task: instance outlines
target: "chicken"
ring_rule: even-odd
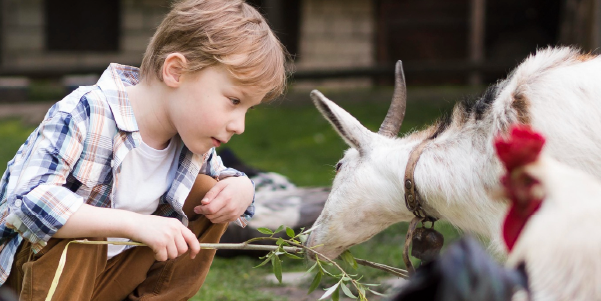
[[[595,230],[601,220],[601,182],[588,174],[565,165],[547,156],[542,151],[546,139],[526,126],[516,126],[511,129],[507,139],[497,138],[495,144],[499,158],[508,171],[501,181],[509,204],[509,210],[502,227],[503,237],[509,253],[506,265],[512,267],[524,265],[529,278],[529,288],[532,294],[533,300],[601,300],[601,261],[598,257],[601,253],[601,233]]]

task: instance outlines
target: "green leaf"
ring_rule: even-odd
[[[307,273],[311,273],[312,270],[316,268],[315,267],[319,264],[317,262],[310,268],[308,269],[306,273],[309,274]]]
[[[261,228],[257,228],[257,229],[260,233],[270,235],[274,234],[274,232],[269,229],[264,227],[259,227]]]
[[[294,230],[288,227],[286,227],[286,234],[290,237],[292,238],[295,237],[295,233]]]
[[[307,230],[303,232],[304,231],[300,231],[304,234],[308,234],[311,233],[314,229],[315,228],[311,228]]]
[[[278,256],[274,256],[272,257],[273,271],[274,273],[280,284],[281,282],[282,284],[282,269],[281,262]]]
[[[280,225],[274,232],[275,233],[277,233],[283,230],[284,229],[284,225]]]
[[[298,238],[300,241],[300,242],[304,244],[306,241],[308,237],[308,235],[306,234],[302,234],[298,236]]]
[[[309,290],[307,294],[309,294],[315,290],[317,288],[321,281],[322,277],[322,273],[318,272],[317,272],[310,286]]]
[[[283,254],[288,257],[294,259],[301,260],[304,258],[288,253]]]
[[[322,267],[322,272],[323,272],[327,275],[334,278],[338,278],[337,275],[335,275],[331,273]]]
[[[383,296],[385,297],[388,295],[374,291],[368,288],[368,292],[369,291],[374,294],[379,296]]]
[[[321,297],[319,300],[323,300],[327,298],[335,292],[337,291],[338,287],[340,284],[340,282],[337,283],[331,287],[327,289],[325,293]]]
[[[359,295],[361,296],[365,296],[365,287],[361,285],[358,286]]]
[[[341,285],[342,290],[346,296],[348,296],[350,298],[356,299],[357,297],[353,295],[349,288],[344,284]]]
[[[338,288],[337,291],[336,289],[332,295],[332,300],[335,301],[339,301],[339,291],[340,291]]]
[[[266,259],[260,264],[254,267],[255,268],[256,268],[260,267],[264,265],[271,260],[271,256],[267,256],[267,259]]]
[[[277,239],[276,243],[278,246],[282,246],[285,242],[281,237]]]
[[[349,250],[345,250],[340,256],[346,263],[354,269],[358,269],[358,265],[354,257]]]

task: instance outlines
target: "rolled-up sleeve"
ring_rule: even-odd
[[[238,177],[242,176],[247,177],[246,174],[233,168],[229,168],[224,165],[221,159],[217,154],[214,148],[209,151],[209,155],[208,159],[201,169],[204,173],[212,177],[220,180],[224,179],[228,177]],[[253,193],[253,199],[250,205],[246,210],[242,216],[248,220],[254,216],[255,212],[255,196]],[[254,182],[249,179],[253,185],[254,189]]]
[[[38,133],[31,145],[15,168],[21,172],[10,181],[7,200],[10,212],[6,219],[7,225],[33,244],[34,251],[42,248],[46,243],[66,222],[73,213],[77,211],[84,202],[83,198],[63,186],[74,165],[80,157],[85,136],[81,122],[75,122],[73,116],[64,112],[57,111],[45,119],[37,130]]]

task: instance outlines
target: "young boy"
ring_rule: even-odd
[[[41,300],[46,298],[60,256],[66,244],[74,238],[86,238],[90,240],[137,241],[149,246],[129,248],[120,245],[93,245],[71,244],[66,264],[53,300],[185,300],[193,296],[201,287],[214,256],[215,250],[200,250],[199,242],[218,242],[228,223],[253,216],[253,184],[243,173],[224,167],[213,149],[244,131],[244,117],[249,109],[282,93],[285,83],[285,51],[260,14],[241,0],[186,0],[176,4],[158,28],[147,49],[140,69],[111,63],[95,86],[81,87],[53,106],[40,124],[10,162],[0,184],[0,283],[14,288],[23,300]]]

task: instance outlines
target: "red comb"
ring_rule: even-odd
[[[507,140],[506,140],[499,136],[496,137],[494,143],[498,156],[505,166],[508,171],[510,172],[517,167],[525,165],[535,161],[537,158],[545,142],[545,138],[540,134],[533,131],[528,125],[514,125],[510,130],[510,134]]]

